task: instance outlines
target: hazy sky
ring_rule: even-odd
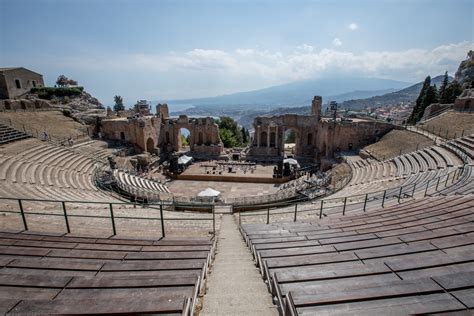
[[[122,94],[127,104],[139,99],[155,100],[207,96],[257,89],[301,79],[345,74],[387,78],[411,82],[421,81],[427,74],[436,75],[448,70],[452,75],[469,49],[474,49],[474,0],[339,1],[335,0],[321,1],[279,0],[259,1],[202,1],[80,0],[0,0],[0,67],[23,66],[43,74],[47,83],[52,85],[60,73],[76,80],[104,103],[112,103],[114,94]]]

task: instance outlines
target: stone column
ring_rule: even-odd
[[[267,129],[267,148],[271,147],[270,146],[270,132],[271,134],[270,130],[270,126],[268,126]]]
[[[256,131],[257,143],[257,147],[260,147],[260,136],[261,138],[260,131],[260,125],[258,125]]]
[[[275,148],[279,149],[277,148],[279,147],[278,145],[278,124],[275,128]]]

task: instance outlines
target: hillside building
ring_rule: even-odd
[[[0,68],[0,99],[12,99],[20,97],[25,94],[29,92],[33,88],[39,87],[43,87],[44,83],[43,76],[40,74],[25,68],[21,67],[17,67],[15,68]]]

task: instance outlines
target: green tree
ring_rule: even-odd
[[[69,80],[65,75],[61,75],[57,78],[56,83],[58,87],[66,87],[68,84]]]
[[[243,128],[239,127],[238,123],[232,118],[227,116],[224,116],[219,118],[216,122],[219,127],[219,134],[224,146],[228,148],[232,147],[243,146],[246,142],[244,142],[244,136],[242,130]],[[248,137],[245,138],[248,140]]]
[[[188,146],[189,144],[189,136],[187,137],[182,134],[180,134],[181,144],[183,146]]]
[[[438,99],[436,85],[432,86],[431,86],[427,89],[425,94],[422,99],[422,102],[420,110],[420,114],[418,118],[417,117],[417,122],[422,117],[426,108],[430,105],[438,102]]]
[[[114,104],[114,111],[116,112],[120,111],[124,111],[125,109],[123,102],[122,96],[116,95],[114,97],[115,106]]]
[[[248,136],[247,132],[248,133],[246,129],[244,128],[246,127],[242,127],[241,131],[242,137],[242,142],[243,144],[247,144],[248,142]]]
[[[238,144],[237,139],[236,139],[234,134],[228,129],[224,128],[220,128],[219,130],[219,134],[222,141],[224,145],[224,147],[229,148],[236,147]]]
[[[427,90],[431,85],[431,77],[427,76],[424,81],[422,88],[418,97],[416,100],[415,105],[411,114],[409,118],[408,119],[408,123],[411,124],[416,124],[423,114],[424,108],[422,111],[422,102]]]
[[[439,89],[439,99],[440,103],[445,104],[450,103],[448,99],[447,93],[447,89],[449,84],[448,72],[446,71],[443,78],[443,81]]]
[[[446,103],[448,104],[450,103],[454,103],[455,99],[462,93],[463,89],[461,85],[457,81],[453,80],[447,87],[446,90],[445,95],[446,93]]]

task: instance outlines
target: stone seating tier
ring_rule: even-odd
[[[366,213],[359,213],[348,216],[329,217],[319,221],[290,222],[269,224],[243,224],[240,230],[252,252],[271,293],[281,310],[288,314],[344,314],[348,312],[352,315],[434,313],[457,311],[461,312],[473,308],[474,284],[474,227],[473,218],[474,196],[432,197],[413,201],[390,207],[373,209]]]

